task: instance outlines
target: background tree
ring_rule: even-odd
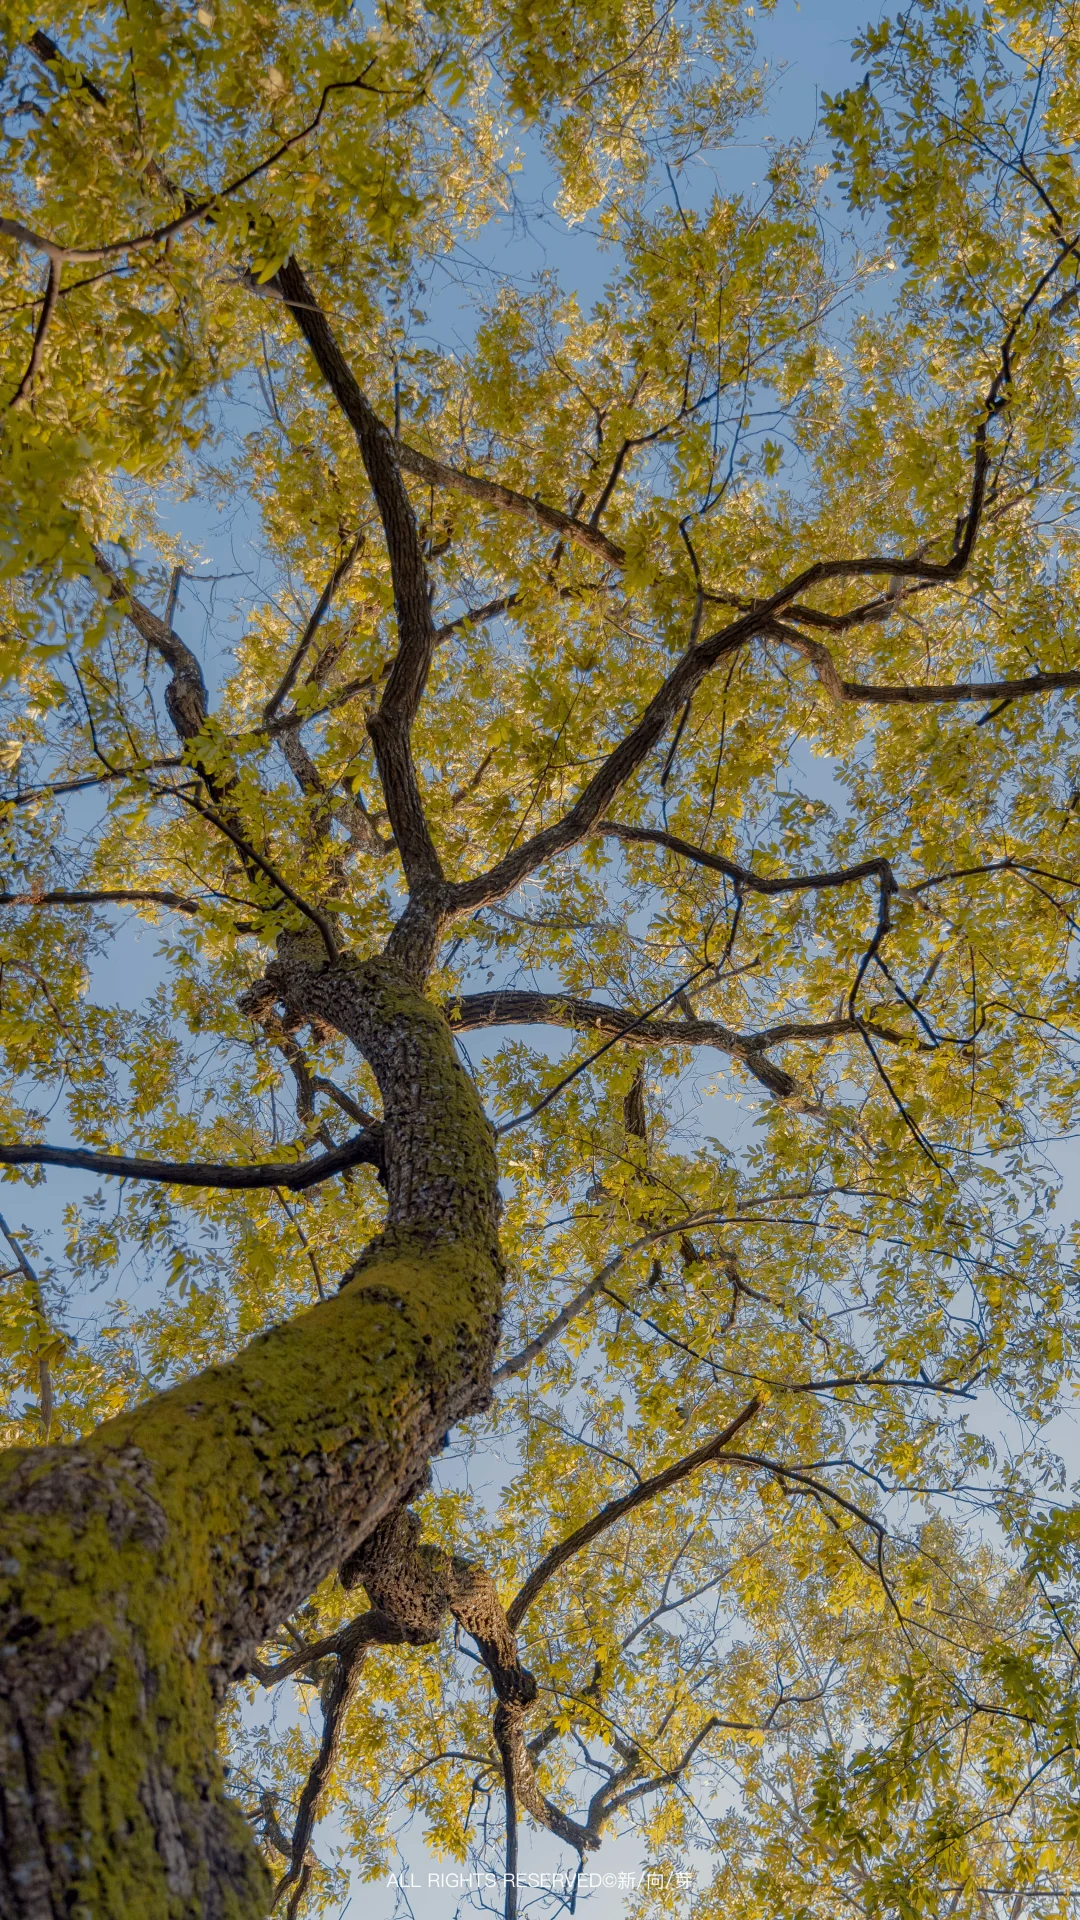
[[[2,496],[7,724],[2,966],[3,1162],[15,1182],[58,1164],[111,1180],[66,1209],[62,1268],[6,1206],[2,1849],[4,1912],[234,1916],[321,1910],[342,1884],[314,1847],[317,1817],[336,1804],[363,1871],[384,1873],[400,1816],[421,1813],[438,1848],[515,1875],[522,1817],[579,1861],[631,1821],[672,1905],[691,1843],[717,1854],[707,1913],[982,1912],[1004,1891],[1051,1913],[1077,1880],[1072,1513],[1038,1431],[1076,1367],[1075,1273],[1062,1260],[1043,1141],[1070,1128],[1076,1087],[1075,318],[1080,236],[1073,6],[914,7],[862,47],[868,81],[828,110],[865,254],[831,224],[829,177],[797,143],[774,144],[754,192],[725,189],[723,149],[762,100],[746,18],[733,6],[275,8],[128,5],[6,13]],[[471,271],[471,244],[512,197],[523,160],[604,249],[604,290],[590,304],[545,273],[526,286]],[[249,571],[229,616],[182,633],[190,502],[234,514]],[[161,931],[145,997],[120,1009],[90,984],[130,915]],[[756,1122],[719,1143],[692,1076],[701,1064]],[[287,1683],[306,1711],[278,1722],[241,1709]],[[505,1461],[497,1506],[469,1472]],[[1022,1439],[1001,1466],[987,1428]]]

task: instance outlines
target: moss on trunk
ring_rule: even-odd
[[[354,1029],[363,1011],[365,1049],[385,1087],[391,1178],[410,1205],[392,1204],[391,1223],[335,1297],[258,1337],[238,1356],[104,1424],[77,1447],[17,1450],[0,1458],[0,1720],[0,1893],[11,1920],[114,1920],[129,1913],[151,1920],[253,1920],[268,1909],[268,1880],[245,1822],[228,1801],[214,1744],[214,1715],[228,1681],[246,1669],[260,1643],[416,1483],[448,1428],[486,1398],[500,1306],[493,1134],[440,1015],[381,961],[334,980],[322,975],[318,1013],[340,998],[342,1030]]]

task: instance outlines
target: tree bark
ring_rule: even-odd
[[[0,1458],[0,1909],[11,1920],[144,1920],[255,1920],[268,1912],[270,1882],[246,1823],[228,1798],[214,1743],[214,1716],[228,1682],[246,1671],[263,1639],[415,1488],[448,1428],[487,1400],[501,1295],[494,1136],[442,1016],[387,958],[322,965],[299,939],[249,998],[334,1024],[370,1061],[384,1098],[387,1205],[386,1228],[353,1264],[337,1296],[260,1336],[233,1360],[151,1398],[71,1446],[12,1450]]]

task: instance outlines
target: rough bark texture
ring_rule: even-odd
[[[420,1522],[414,1514],[402,1508],[382,1522],[340,1569],[345,1588],[363,1585],[374,1611],[354,1624],[371,1623],[366,1630],[374,1640],[386,1631],[381,1623],[390,1622],[398,1638],[418,1644],[436,1641],[447,1611],[473,1640],[490,1677],[497,1702],[492,1731],[502,1759],[508,1802],[526,1809],[538,1825],[573,1847],[580,1857],[599,1846],[606,1811],[603,1792],[594,1797],[588,1826],[567,1815],[542,1793],[525,1739],[525,1715],[539,1694],[534,1676],[521,1662],[515,1634],[490,1574],[483,1568],[420,1539]]]
[[[447,1429],[487,1397],[501,1296],[493,1135],[442,1017],[386,959],[320,968],[300,941],[255,993],[337,1026],[369,1059],[384,1093],[388,1222],[335,1297],[254,1340],[237,1358],[151,1399],[72,1446],[11,1451],[0,1462],[0,1912],[9,1920],[254,1920],[268,1911],[269,1882],[245,1823],[227,1799],[214,1746],[214,1714],[228,1680],[246,1669],[266,1635],[410,1493]]]

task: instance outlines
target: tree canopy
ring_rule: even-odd
[[[630,1832],[654,1874],[628,1900],[705,1920],[1068,1913],[1080,1881],[1080,1515],[1045,1426],[1069,1401],[1080,1348],[1075,1248],[1056,1213],[1052,1141],[1073,1131],[1078,1079],[1080,404],[1080,12],[1071,0],[918,1],[865,33],[823,107],[831,161],[805,130],[768,138],[755,185],[729,183],[768,88],[750,10],[729,0],[487,0],[56,3],[49,13],[5,7],[0,482],[3,840],[0,1013],[5,1483],[21,1528],[87,1460],[142,1458],[170,1517],[146,1564],[182,1565],[189,1537],[160,1490],[188,1473],[169,1435],[214,1417],[224,1493],[204,1552],[245,1590],[216,1640],[213,1575],[169,1645],[214,1706],[229,1785],[291,1916],[339,1911],[350,1873],[386,1882],[406,1830],[497,1883],[513,1920],[520,1825],[544,1834],[547,1872],[602,1866],[608,1838]],[[256,1915],[269,1898],[160,1819],[138,1788],[158,1853],[132,1850],[124,1896],[157,1915]],[[21,1788],[4,1788],[0,1880],[13,1915],[102,1914],[124,1828],[111,1811],[82,1862],[19,1869]],[[94,1681],[44,1679],[42,1796],[86,1793]],[[4,1560],[7,1674],[31,1670],[42,1630],[18,1543]],[[54,1658],[83,1565],[48,1529],[34,1534]],[[20,1212],[57,1164],[92,1176],[45,1237]],[[219,605],[201,593],[213,515],[241,557]],[[549,265],[501,271],[492,233],[544,229]],[[292,1360],[250,1417],[238,1409],[272,1331]],[[484,1248],[473,1320],[440,1316],[473,1243]],[[595,289],[561,273],[554,233],[589,235]],[[280,1479],[275,1409],[309,1435]],[[380,1469],[354,1401],[377,1408]],[[190,1711],[170,1679],[158,1726]],[[391,1265],[409,1258],[428,1320]]]

